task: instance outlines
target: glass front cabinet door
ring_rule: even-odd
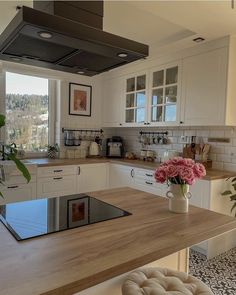
[[[147,75],[145,74],[139,74],[141,75],[136,75],[126,78],[125,93],[125,120],[124,120],[126,125],[140,125],[146,124],[147,118]]]
[[[179,123],[179,104],[180,80],[180,68],[179,64],[173,64],[165,67],[161,67],[151,71],[150,76],[150,90],[149,111],[148,116],[150,124],[154,126],[171,125],[175,125]]]

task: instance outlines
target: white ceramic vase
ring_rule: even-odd
[[[169,199],[169,209],[171,212],[180,213],[187,213],[189,208],[189,200],[191,197],[192,196],[190,192],[189,191],[189,185],[186,185],[182,186],[179,184],[172,184],[170,185],[170,189],[166,194],[166,195]]]

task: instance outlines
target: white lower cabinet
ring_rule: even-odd
[[[157,183],[154,177],[154,171],[152,170],[137,168],[135,168],[135,173],[134,171],[135,179],[135,188],[139,189],[140,190],[154,194],[158,196],[166,196],[167,186],[163,184]]]
[[[77,167],[72,165],[71,166],[51,167],[46,167],[38,168],[37,191],[37,198],[59,197],[59,196],[75,194],[76,192],[76,177]]]
[[[109,167],[109,188],[128,187],[134,187],[135,189],[134,182],[135,170],[133,167],[129,166],[122,165],[118,164],[113,164],[111,163]]]
[[[129,274],[130,273],[125,273],[123,274],[108,280],[89,288],[82,291],[74,294],[75,295],[112,295],[121,295],[121,291],[122,285],[126,279]],[[141,267],[139,268],[154,267],[158,267],[169,268],[174,270],[183,272],[188,273],[188,267],[189,253],[188,249],[184,249],[180,251],[148,264]]]
[[[37,166],[35,165],[31,165],[27,167],[31,175],[31,180],[28,184],[26,180],[23,176],[20,171],[18,171],[16,167],[13,167],[13,169],[8,176],[6,181],[4,185],[0,185],[0,192],[2,193],[3,197],[2,199],[0,196],[0,204],[15,203],[13,202],[25,201],[29,200],[36,199],[36,180]]]
[[[44,178],[39,178],[37,182],[37,197],[40,198],[59,197],[61,196],[75,194],[76,192],[76,175],[69,175],[65,176],[61,176]]]
[[[35,182],[31,182],[27,184],[7,184],[3,186],[1,186],[0,190],[4,198],[0,198],[0,204],[14,203],[15,202],[31,200],[36,198],[36,184]]]
[[[108,163],[102,163],[98,164],[87,164],[78,166],[78,175],[76,176],[77,180],[76,191],[78,193],[84,193],[88,192],[101,190],[109,188],[108,187],[108,167],[109,169]]]
[[[210,180],[212,181],[204,180],[200,180],[195,183],[190,189],[192,196],[190,200],[190,204],[196,206],[214,211],[222,214],[229,215],[234,215],[230,213],[231,204],[230,199],[221,195],[222,192],[227,189],[228,182],[226,182],[226,179],[221,179],[217,180]],[[192,247],[206,255],[209,259],[215,257],[215,256],[227,251],[232,248],[236,247],[236,229],[235,231],[228,232],[222,235],[216,237],[209,240],[196,245]]]

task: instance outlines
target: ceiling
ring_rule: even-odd
[[[104,11],[104,30],[116,34],[145,43],[149,45],[151,54],[160,51],[172,50],[176,48],[181,48],[196,45],[191,40],[197,36],[203,36],[207,41],[231,34],[236,34],[236,9],[231,9],[231,0],[217,1],[158,1],[112,1],[110,0],[105,2]],[[16,13],[16,5],[23,5],[32,6],[32,1],[22,1],[0,1],[0,32],[4,29]]]

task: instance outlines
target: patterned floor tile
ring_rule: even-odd
[[[207,260],[206,256],[194,250],[190,249],[190,264],[189,262],[190,270],[190,274],[198,278],[209,286],[214,294],[215,295],[236,295],[236,247],[227,252],[213,258],[209,260]]]

